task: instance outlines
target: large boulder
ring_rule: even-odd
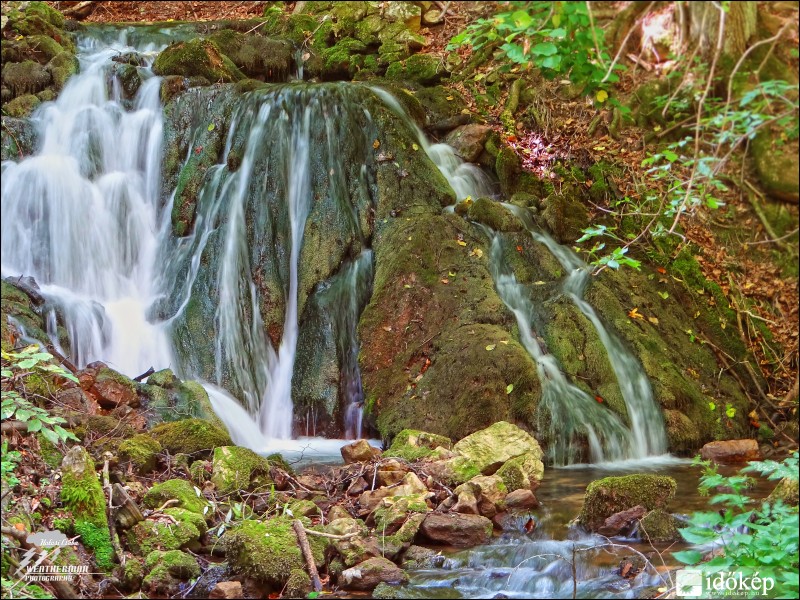
[[[151,435],[160,443],[163,448],[173,454],[181,453],[208,456],[214,448],[222,446],[232,446],[233,444],[227,432],[209,422],[199,419],[184,419],[184,420],[159,424],[151,430]]]
[[[420,535],[434,543],[464,548],[471,547],[487,543],[491,537],[493,526],[492,521],[485,517],[478,515],[450,513],[431,513],[425,518],[420,528]]]
[[[761,459],[761,454],[758,446],[758,442],[754,439],[743,439],[739,440],[730,440],[709,442],[703,446],[700,452],[701,456],[704,460],[710,460],[719,464],[733,464],[744,463]]]
[[[343,459],[346,464],[350,464],[360,462],[368,462],[373,459],[379,457],[381,453],[380,450],[370,445],[366,439],[361,439],[341,447],[340,451]]]
[[[123,441],[118,448],[119,458],[125,463],[129,463],[137,473],[141,475],[146,474],[154,470],[157,465],[158,454],[162,451],[161,445],[151,436],[147,434],[139,434]]]
[[[468,162],[475,162],[484,150],[484,145],[491,131],[491,127],[483,124],[468,124],[456,128],[446,136],[445,142],[454,148],[457,154],[464,160]]]
[[[506,461],[503,465],[496,473],[504,482],[508,491],[521,490],[533,490],[537,488],[543,476],[544,466],[540,458],[537,458],[535,454],[526,454]]]
[[[494,474],[505,462],[523,455],[530,455],[536,460],[541,461],[542,451],[537,441],[528,433],[516,426],[505,421],[500,421],[482,430],[476,432],[464,438],[455,444],[454,451],[470,460],[480,472],[486,475]]]
[[[153,72],[159,76],[177,75],[190,78],[203,78],[208,83],[224,83],[242,80],[244,76],[230,59],[222,53],[213,41],[198,39],[193,39],[188,41],[171,45],[160,53],[153,64]]]
[[[753,139],[752,154],[759,179],[769,195],[779,200],[796,203],[800,197],[800,180],[797,142],[788,142],[783,140],[772,131],[765,129]]]
[[[237,493],[258,489],[265,492],[271,484],[270,471],[272,465],[268,459],[259,455],[247,448],[232,446],[222,446],[214,449],[212,464],[212,472],[211,481],[219,492],[224,494]]]
[[[385,452],[385,456],[392,456],[409,460],[417,460],[431,455],[436,448],[441,447],[448,449],[452,447],[452,441],[447,437],[413,429],[404,429],[395,436],[389,449]]]
[[[671,477],[648,474],[634,474],[618,477],[609,477],[592,482],[586,489],[584,503],[578,521],[587,531],[598,532],[609,517],[640,505],[649,510],[664,508],[674,496],[677,485],[675,480]]]

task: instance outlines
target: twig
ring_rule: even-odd
[[[591,30],[596,52],[597,54],[597,59],[601,66],[605,68],[605,61],[603,60],[601,52],[599,47],[599,43],[594,23],[594,19],[592,10],[591,6],[591,2],[587,1],[585,2],[590,23],[590,30]]]
[[[133,378],[133,381],[140,382],[144,380],[146,378],[155,373],[154,368],[151,366],[143,373]]]
[[[302,553],[303,554],[312,583],[313,591],[318,592],[322,591],[322,586],[316,566],[315,561],[306,536],[306,531],[299,519],[293,522],[293,527],[297,537]]]
[[[50,354],[51,354],[56,358],[70,371],[74,374],[77,374],[79,370],[71,361],[64,356],[56,349],[52,343],[45,345]]]
[[[329,533],[306,529],[304,527],[304,532],[309,535],[320,537],[337,540],[348,540],[358,536],[359,532],[355,532],[342,535],[331,534]]]

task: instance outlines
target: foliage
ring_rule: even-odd
[[[47,410],[36,405],[24,396],[24,381],[31,376],[41,376],[47,374],[53,374],[70,380],[77,383],[75,376],[49,361],[53,359],[52,355],[46,352],[41,352],[37,346],[33,345],[16,352],[2,352],[3,365],[2,370],[2,403],[0,413],[2,420],[13,419],[27,423],[27,432],[32,433],[39,432],[50,442],[55,443],[71,440],[78,441],[74,434],[60,427],[66,421],[62,418],[50,415]],[[18,391],[18,387],[23,389],[23,395]]]
[[[798,138],[798,101],[795,87],[784,81],[771,80],[759,83],[735,101],[707,98],[703,106],[696,105],[702,98],[700,90],[687,90],[682,95],[662,96],[655,99],[665,114],[669,110],[682,117],[688,111],[702,111],[691,133],[667,144],[643,160],[642,166],[648,168],[641,200],[635,203],[628,197],[612,206],[618,219],[630,216],[638,221],[642,230],[637,234],[632,233],[624,240],[609,234],[614,229],[600,225],[585,228],[579,242],[605,236],[625,243],[621,248],[615,248],[610,255],[601,256],[597,253],[605,246],[597,242],[589,252],[596,267],[619,265],[635,266],[617,259],[635,242],[647,235],[655,239],[673,233],[682,215],[694,213],[702,207],[714,210],[726,205],[720,197],[728,190],[728,183],[737,177],[725,172],[732,154],[755,137],[762,128],[772,125],[778,126],[783,130],[782,141]]]
[[[21,458],[21,453],[17,451],[10,451],[8,448],[8,444],[7,440],[3,440],[1,448],[2,449],[0,463],[0,473],[2,481],[6,482],[11,487],[13,487],[19,483],[18,478],[13,473]]]
[[[536,2],[510,2],[517,10],[495,14],[490,18],[478,20],[452,39],[448,50],[467,44],[478,50],[490,44],[500,44],[499,48],[509,63],[502,68],[509,71],[513,65],[538,68],[544,76],[551,79],[560,76],[568,76],[573,83],[584,86],[584,92],[588,94],[600,90],[597,95],[598,102],[603,102],[608,96],[605,85],[619,80],[613,71],[621,67],[615,66],[610,69],[606,66],[610,60],[604,49],[603,30],[593,25],[588,2]]]
[[[798,481],[798,452],[780,463],[773,461],[753,462],[734,476],[722,476],[710,462],[695,462],[704,466],[705,472],[700,481],[700,493],[708,494],[710,490],[721,490],[709,499],[712,505],[722,505],[722,510],[696,513],[691,516],[686,527],[679,530],[683,538],[691,544],[701,545],[706,552],[709,547],[721,549],[709,561],[702,562],[705,553],[697,549],[676,552],[672,555],[684,564],[699,565],[705,572],[712,573],[747,568],[761,569],[763,576],[765,569],[773,569],[775,580],[774,597],[795,598],[800,590],[798,579],[798,509],[787,505],[781,500],[771,503],[765,501],[758,505],[744,493],[753,481],[747,473],[758,473],[772,480],[788,479]]]

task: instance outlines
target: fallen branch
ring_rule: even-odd
[[[312,553],[306,535],[306,530],[303,526],[301,520],[294,520],[293,525],[303,556],[305,560],[312,583],[313,591],[318,592],[322,591],[322,586]]]
[[[115,511],[113,503],[113,488],[110,482],[109,469],[110,460],[106,455],[102,472],[103,480],[103,489],[108,494],[107,513],[107,517],[108,525],[112,546],[118,562],[124,567],[126,560],[116,532]]]
[[[26,550],[35,550],[43,555],[42,549],[38,546],[27,541],[28,534],[27,532],[8,527],[1,527],[0,531],[2,534],[13,538],[19,543],[20,547]],[[76,591],[70,584],[65,581],[52,581],[48,583],[53,587],[56,597],[70,599],[79,597]],[[51,569],[55,570],[55,567],[51,561],[43,556],[38,564],[47,570]]]
[[[151,375],[155,373],[154,369],[152,366],[143,373],[133,378],[133,381],[140,382],[142,381]]]
[[[331,539],[338,540],[348,540],[358,536],[360,534],[356,532],[340,535],[332,534],[313,530],[305,529],[304,527],[304,532],[309,535]]]

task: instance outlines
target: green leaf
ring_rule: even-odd
[[[512,384],[510,384],[506,386],[506,394],[508,395],[513,391],[514,387],[514,385]]]
[[[57,444],[61,441],[58,436],[53,430],[47,429],[42,429],[41,434],[49,441],[53,444]]]
[[[547,56],[541,61],[540,66],[546,68],[554,70],[559,70],[563,58],[559,55],[555,55],[553,56]]]
[[[210,132],[214,130],[215,129],[215,125],[214,123],[210,123],[208,126],[207,130]]]
[[[28,421],[27,428],[28,432],[31,433],[39,431],[42,429],[42,422],[35,418]]]
[[[542,42],[537,44],[531,48],[531,52],[535,55],[540,56],[551,56],[557,54],[558,50],[555,44],[548,42]]]
[[[685,564],[692,565],[699,563],[702,558],[702,553],[695,550],[688,550],[684,551],[673,552],[672,555],[675,559]]]
[[[16,367],[23,370],[32,368],[41,361],[31,358],[30,359],[26,359],[16,364]]]

